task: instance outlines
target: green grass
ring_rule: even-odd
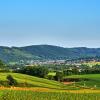
[[[55,76],[56,74],[56,72],[49,72],[48,75]]]
[[[56,81],[50,80],[45,79],[32,76],[23,74],[15,73],[0,73],[0,81],[7,81],[7,78],[6,80],[7,75],[12,75],[14,79],[16,79],[18,83],[25,83],[29,84],[29,86],[33,87],[37,87],[48,88],[61,89],[66,89],[71,88],[61,83]]]
[[[85,75],[73,75],[65,77],[67,78],[78,78],[85,79],[83,78],[88,79],[88,81],[84,81],[76,82],[77,85],[84,86],[84,83],[87,87],[92,88],[96,85],[96,88],[99,89],[100,89],[100,74],[87,74]]]
[[[79,93],[78,94],[76,93],[59,92],[38,92],[26,91],[22,91],[8,90],[3,90],[5,91],[0,91],[1,97],[0,95],[0,100],[100,100],[100,94],[98,93],[93,93],[95,94],[91,93],[81,93],[83,94]]]

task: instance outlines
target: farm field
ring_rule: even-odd
[[[84,86],[88,88],[91,88],[100,89],[100,74],[88,74],[84,75],[76,75],[66,76],[66,78],[71,78],[69,79],[73,78],[76,79],[80,79],[80,81],[79,82],[75,82],[76,86]],[[85,81],[83,80],[86,79]]]
[[[14,73],[0,73],[0,82],[1,88],[3,86],[2,83],[7,81],[6,77],[8,76],[6,75],[12,75],[14,79],[16,79],[19,84],[19,87],[38,87],[42,88],[57,89],[66,89],[64,90],[68,89],[74,89],[73,87],[69,85],[67,86],[62,83],[52,80],[48,80],[43,78],[40,78],[28,75],[24,74]],[[77,88],[74,88],[75,89],[80,89],[76,87]]]
[[[28,91],[24,91],[18,90],[20,91],[12,90],[2,90],[4,91],[0,91],[0,100],[100,100],[100,94],[98,93],[76,93],[62,92],[38,92]]]
[[[6,80],[7,75],[11,75],[15,78],[13,79],[16,79],[18,83],[23,84],[21,83],[25,83],[28,85],[26,86],[33,87],[41,87],[54,88],[61,88],[63,85],[60,83],[55,81],[51,81],[46,79],[36,77],[28,75],[16,73],[0,73],[0,81],[7,81],[7,78]]]
[[[13,79],[16,79],[19,84],[19,87],[38,87],[42,88],[55,89],[67,90],[65,89],[70,90],[76,89],[74,90],[79,89],[83,89],[83,87],[88,88],[100,89],[100,74],[94,74],[78,75],[74,75],[64,77],[66,78],[71,78],[69,79],[73,78],[76,79],[80,79],[80,81],[74,83],[74,82],[71,84],[64,85],[63,83],[52,80],[49,80],[45,79],[32,76],[23,74],[15,73],[0,73],[0,84],[1,88],[3,85],[2,83],[7,81],[6,77],[8,76],[6,75],[11,75],[15,78]],[[86,80],[84,82],[84,79],[88,79]]]

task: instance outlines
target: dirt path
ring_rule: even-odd
[[[75,82],[61,82],[66,85],[73,84]]]

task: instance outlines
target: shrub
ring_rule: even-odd
[[[7,76],[8,84],[11,86],[16,86],[17,85],[17,81],[10,75]]]

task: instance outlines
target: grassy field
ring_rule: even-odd
[[[38,92],[26,91],[22,91],[18,90],[20,91],[10,90],[3,90],[5,91],[0,91],[0,100],[100,100],[100,94],[98,93],[76,93],[62,92]]]
[[[12,75],[14,79],[16,79],[18,83],[23,84],[24,83],[28,85],[26,86],[33,87],[39,87],[46,88],[59,89],[74,89],[70,86],[67,86],[62,83],[56,81],[50,80],[45,79],[32,76],[23,74],[15,73],[0,73],[0,81],[2,82],[3,81],[7,81],[7,78],[6,80],[7,75]]]
[[[84,75],[73,75],[65,77],[67,78],[76,78],[85,79],[89,79],[86,81],[80,81],[75,83],[76,85],[83,86],[90,88],[93,88],[100,89],[100,74],[88,74]]]
[[[48,75],[55,76],[56,74],[56,72],[49,72]]]

